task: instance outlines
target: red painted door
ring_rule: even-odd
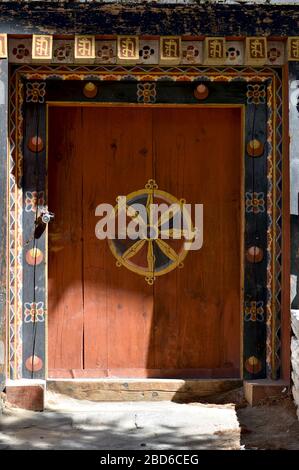
[[[103,377],[107,376],[146,377],[238,377],[240,373],[240,237],[241,145],[241,112],[239,108],[169,107],[50,107],[49,112],[49,207],[55,214],[55,221],[49,228],[49,302],[48,309],[49,377]],[[181,269],[177,268],[156,278],[152,285],[145,282],[144,277],[124,267],[118,267],[106,240],[98,240],[95,235],[95,207],[103,202],[115,205],[117,195],[126,195],[143,188],[149,179],[154,179],[160,189],[191,204],[202,203],[204,209],[203,246],[200,250],[188,252]],[[144,246],[135,256],[136,264],[145,264],[147,253]],[[166,256],[156,249],[156,259]]]

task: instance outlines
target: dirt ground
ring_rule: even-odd
[[[252,407],[247,406],[237,409],[237,414],[241,429],[241,445],[245,446],[245,449],[286,450],[299,450],[299,421],[296,413],[296,409],[291,397],[289,396],[277,400],[273,399],[264,402],[258,406]]]
[[[291,394],[286,394],[284,397],[276,399],[266,399],[257,406],[252,407],[248,405],[244,397],[243,389],[241,388],[213,398],[215,403],[234,403],[241,430],[241,448],[247,450],[299,450],[299,411],[298,416]]]

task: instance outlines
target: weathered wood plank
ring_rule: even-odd
[[[82,164],[83,166],[80,139],[76,138],[80,133],[81,109],[77,108],[62,110],[62,108],[51,108],[49,118],[49,207],[55,214],[55,219],[49,227],[49,259],[48,282],[49,314],[48,318],[49,334],[49,368],[66,367],[83,368],[83,338],[84,296],[81,284],[82,270],[82,226],[83,222],[82,215],[83,207]]]
[[[190,108],[184,109],[160,108],[154,112],[153,142],[156,154],[154,178],[165,191],[183,198],[194,207],[197,203],[203,204],[203,247],[199,250],[190,251],[184,262],[184,269],[175,270],[159,278],[155,285],[155,323],[152,342],[155,346],[156,366],[184,368],[231,369],[239,370],[240,366],[240,243],[241,231],[240,224],[241,146],[241,108]]]
[[[6,265],[7,261],[6,252],[6,246],[7,198],[7,136],[8,131],[7,127],[8,109],[8,102],[7,98],[8,88],[8,60],[0,60],[0,166],[1,170],[0,175],[0,392],[5,387],[5,355],[6,333]]]
[[[197,378],[206,379],[216,379],[239,378],[240,370],[236,368],[226,367],[224,368],[212,368],[214,369],[203,368],[167,369],[132,368],[122,368],[102,369],[98,368],[94,369],[49,369],[48,377],[52,379],[66,379],[70,378],[83,379],[122,378],[141,379],[147,378],[156,379],[193,379]]]
[[[298,32],[299,10],[293,5],[274,5],[198,4],[173,5],[159,4],[148,6],[146,1],[142,4],[121,4],[117,2],[102,3],[52,2],[10,2],[0,4],[0,32],[6,32],[12,34],[48,33],[65,34],[79,33],[87,34],[138,34],[167,35],[171,34],[188,35],[224,35],[228,36],[263,35],[283,36],[290,35],[296,36]]]
[[[42,151],[36,153],[35,148],[30,150],[28,143],[32,137],[38,135],[45,143],[46,130],[45,105],[27,102],[24,108],[25,125],[24,134],[24,144],[23,149],[24,153],[22,186],[23,192],[23,238],[25,242],[23,246],[23,267],[22,271],[23,309],[24,319],[22,328],[23,370],[23,378],[43,378],[45,374],[45,326],[46,312],[45,289],[45,233],[38,239],[34,241],[33,236],[36,218],[36,201],[30,209],[25,205],[28,199],[34,201],[34,194],[38,194],[38,201],[39,209],[45,202],[45,185],[46,157],[45,144]],[[35,260],[34,256],[28,263],[29,250],[40,250],[42,261]],[[40,315],[33,314],[34,303]],[[31,308],[31,316],[29,313]]]
[[[281,398],[287,395],[288,391],[288,382],[283,380],[272,381],[272,380],[263,379],[263,380],[244,381],[244,391],[245,397],[248,402],[251,406],[255,406],[262,402],[263,400],[271,398]]]
[[[242,381],[237,379],[203,380],[169,380],[165,379],[159,380],[108,380],[47,380],[47,390],[58,393],[70,396],[73,398],[94,401],[158,401],[162,400],[183,401],[197,400],[204,397],[208,397],[216,394],[225,392],[242,386]]]

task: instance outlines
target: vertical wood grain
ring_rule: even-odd
[[[83,368],[83,291],[82,278],[83,266],[82,256],[83,252],[82,245],[82,190],[82,168],[85,161],[80,139],[81,131],[81,116],[82,112],[80,108],[49,108],[49,151],[48,155],[49,207],[55,214],[55,221],[49,225],[49,246],[48,317],[49,369],[56,368],[68,369]]]
[[[283,69],[283,78],[284,82],[283,93],[283,145],[282,149],[283,153],[282,172],[283,187],[282,188],[283,193],[282,208],[282,272],[282,284],[281,325],[281,377],[285,380],[289,382],[291,373],[290,348],[291,326],[291,318],[290,311],[291,307],[290,296],[291,251],[291,245],[290,200],[290,196],[292,189],[290,185],[290,161],[289,148],[290,144],[289,119],[289,77],[289,65],[285,65]]]
[[[146,368],[148,359],[148,345],[152,322],[153,301],[152,287],[147,285],[143,278],[125,269],[116,267],[116,261],[109,249],[107,240],[100,241],[95,238],[94,231],[97,219],[94,214],[97,205],[104,202],[115,206],[117,195],[126,195],[137,189],[143,188],[151,174],[152,166],[152,152],[151,111],[128,108],[84,108],[84,129],[82,135],[82,145],[86,148],[84,170],[84,196],[83,200],[84,226],[84,312],[85,368]]]
[[[161,188],[192,204],[201,203],[204,211],[203,246],[199,251],[190,251],[185,260],[183,269],[178,269],[160,278],[155,284],[155,337],[156,367],[228,369],[238,371],[240,358],[240,187],[241,176],[240,133],[241,118],[239,109],[200,109],[164,109],[154,110],[154,143],[156,150],[156,181]]]
[[[81,108],[50,109],[50,121],[49,184],[50,208],[56,212],[56,221],[52,226],[53,247],[51,252],[51,231],[49,251],[49,345],[50,369],[70,370],[75,368],[77,374],[108,375],[155,375],[159,376],[183,374],[201,376],[236,376],[239,372],[240,348],[240,182],[241,178],[240,131],[240,109],[209,109]],[[192,204],[204,203],[204,245],[200,251],[191,251],[186,258],[184,267],[157,278],[154,286],[149,286],[142,277],[123,268],[118,268],[106,242],[95,238],[95,207],[104,202],[114,205],[116,197],[143,188],[149,178],[155,178],[160,188]],[[60,235],[55,239],[57,228]]]
[[[0,165],[1,169],[0,176],[0,258],[0,391],[2,391],[5,386],[6,373],[5,372],[5,356],[6,334],[6,283],[7,261],[6,251],[7,233],[7,149],[8,129],[7,125],[8,115],[8,60],[4,59],[0,61]]]

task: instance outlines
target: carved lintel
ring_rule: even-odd
[[[265,37],[246,37],[246,64],[250,65],[259,66],[266,64],[267,60],[267,41]]]
[[[117,62],[124,64],[134,64],[138,61],[139,57],[139,40],[138,36],[129,35],[131,36],[118,36],[117,41]]]
[[[0,59],[2,59],[7,58],[8,54],[7,49],[7,34],[0,34]]]
[[[288,38],[287,47],[288,61],[299,61],[299,37],[293,36],[295,37],[290,37]]]
[[[89,62],[93,62],[95,59],[95,36],[91,35],[76,35],[75,38],[74,51],[74,55],[75,61],[87,63]]]
[[[178,65],[181,61],[181,38],[178,36],[166,36],[160,38],[160,59],[159,61],[161,65]]]
[[[225,38],[221,37],[206,37],[204,43],[204,64],[210,65],[211,64],[220,65],[224,64],[226,59],[226,55]]]
[[[33,35],[32,42],[32,59],[38,61],[51,61],[52,59],[53,40],[53,36],[49,35]]]

